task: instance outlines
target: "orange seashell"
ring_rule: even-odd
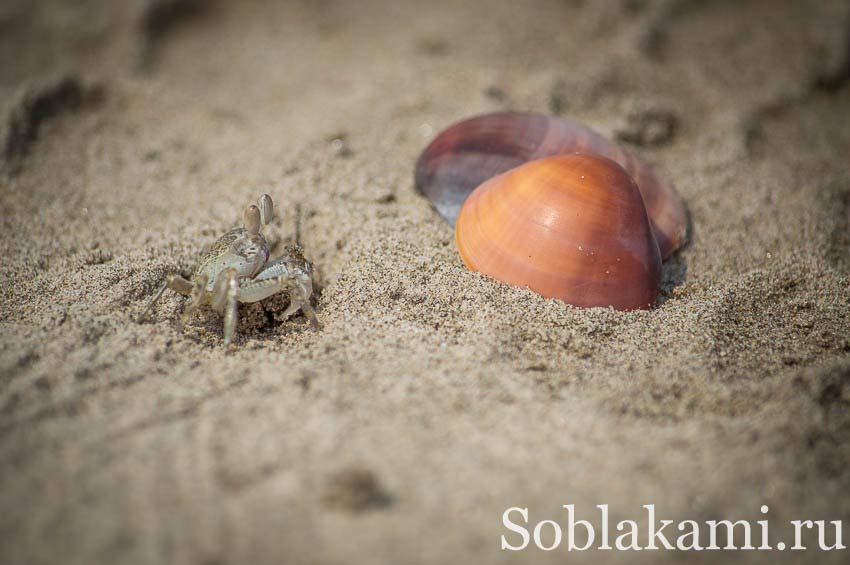
[[[529,162],[484,182],[471,193],[460,210],[456,226],[456,241],[466,267],[509,284],[528,288],[546,297],[559,299],[581,307],[611,306],[619,310],[648,308],[655,302],[661,271],[661,258],[640,193],[634,181],[622,167],[610,159],[595,155],[573,154],[549,157]]]
[[[532,113],[502,112],[476,116],[456,123],[439,133],[422,153],[417,161],[415,179],[417,189],[429,199],[441,215],[454,225],[460,207],[472,191],[484,181],[529,161],[555,155],[580,153],[600,155],[616,161],[631,175],[640,190],[662,257],[667,258],[686,241],[688,219],[686,207],[673,185],[658,176],[652,167],[636,158],[619,145],[608,140],[590,128],[572,120]]]

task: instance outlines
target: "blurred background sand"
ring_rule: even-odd
[[[287,563],[702,562],[845,562],[845,553],[638,553],[500,552],[501,514],[509,506],[528,506],[533,520],[566,518],[561,504],[576,504],[579,516],[593,520],[595,504],[610,504],[613,520],[643,518],[642,504],[654,503],[661,518],[759,520],[759,505],[769,504],[772,531],[782,540],[790,519],[850,519],[850,13],[847,2],[697,1],[443,1],[144,2],[7,0],[0,5],[0,502],[0,560],[4,563]],[[692,242],[666,264],[660,305],[648,313],[577,309],[469,273],[457,256],[452,231],[413,189],[414,158],[436,132],[461,117],[502,108],[570,115],[625,143],[676,183],[693,216]],[[166,272],[189,272],[202,248],[239,220],[241,210],[267,191],[285,212],[268,234],[284,243],[296,232],[321,274],[316,304],[325,329],[314,332],[302,316],[280,322],[273,305],[244,307],[234,353],[224,353],[218,315],[203,310],[181,335],[174,327],[184,300],[169,292],[145,324],[133,321]]]

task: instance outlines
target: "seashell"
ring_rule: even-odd
[[[575,154],[554,156],[529,162],[484,182],[471,193],[461,208],[456,225],[456,241],[462,258],[467,267],[508,284],[526,287],[548,298],[556,298],[581,307],[608,306],[621,310],[648,308],[655,302],[661,271],[661,258],[638,187],[622,166],[607,158],[595,155]]]
[[[417,189],[429,199],[441,215],[454,225],[462,204],[473,190],[484,181],[532,160],[559,154],[585,153],[604,156],[620,164],[636,182],[642,196],[662,257],[666,258],[684,243],[687,229],[687,212],[682,200],[672,185],[660,179],[652,167],[641,162],[621,147],[587,127],[572,120],[531,113],[502,112],[482,115],[458,122],[441,132],[422,153],[416,165],[415,180]]]

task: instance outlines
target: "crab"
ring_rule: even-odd
[[[301,310],[317,330],[321,326],[311,305],[313,265],[303,255],[298,245],[287,245],[282,257],[269,261],[270,248],[260,229],[272,221],[274,214],[274,202],[267,193],[259,198],[257,205],[248,205],[243,214],[243,226],[232,229],[219,238],[202,256],[193,274],[189,280],[177,274],[168,275],[138,318],[141,322],[168,288],[190,298],[178,322],[178,330],[181,331],[192,315],[204,304],[224,315],[223,339],[225,347],[231,345],[237,324],[238,303],[253,303],[283,291],[290,291],[290,305],[283,314],[284,319]]]

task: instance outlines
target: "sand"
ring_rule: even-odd
[[[845,552],[643,553],[500,551],[501,513],[510,506],[528,506],[532,521],[567,519],[562,504],[575,504],[579,515],[594,520],[596,504],[609,504],[613,519],[645,520],[644,503],[671,520],[758,519],[765,503],[777,540],[795,519],[850,520],[850,13],[847,2],[690,1],[298,2],[15,2],[0,6],[0,281],[0,560],[4,563],[356,563],[727,562],[845,563]],[[462,267],[451,230],[413,188],[413,162],[434,133],[461,117],[505,108],[569,115],[626,144],[676,183],[692,215],[691,243],[665,264],[660,304],[651,311],[582,310],[489,280]],[[267,191],[284,212],[268,231],[279,247],[297,235],[319,273],[316,307],[324,329],[315,332],[304,317],[276,320],[274,303],[245,309],[233,352],[223,349],[219,315],[205,309],[180,333],[176,329],[184,299],[169,292],[144,324],[134,321],[166,272],[189,272],[203,247],[239,221],[241,210]]]

